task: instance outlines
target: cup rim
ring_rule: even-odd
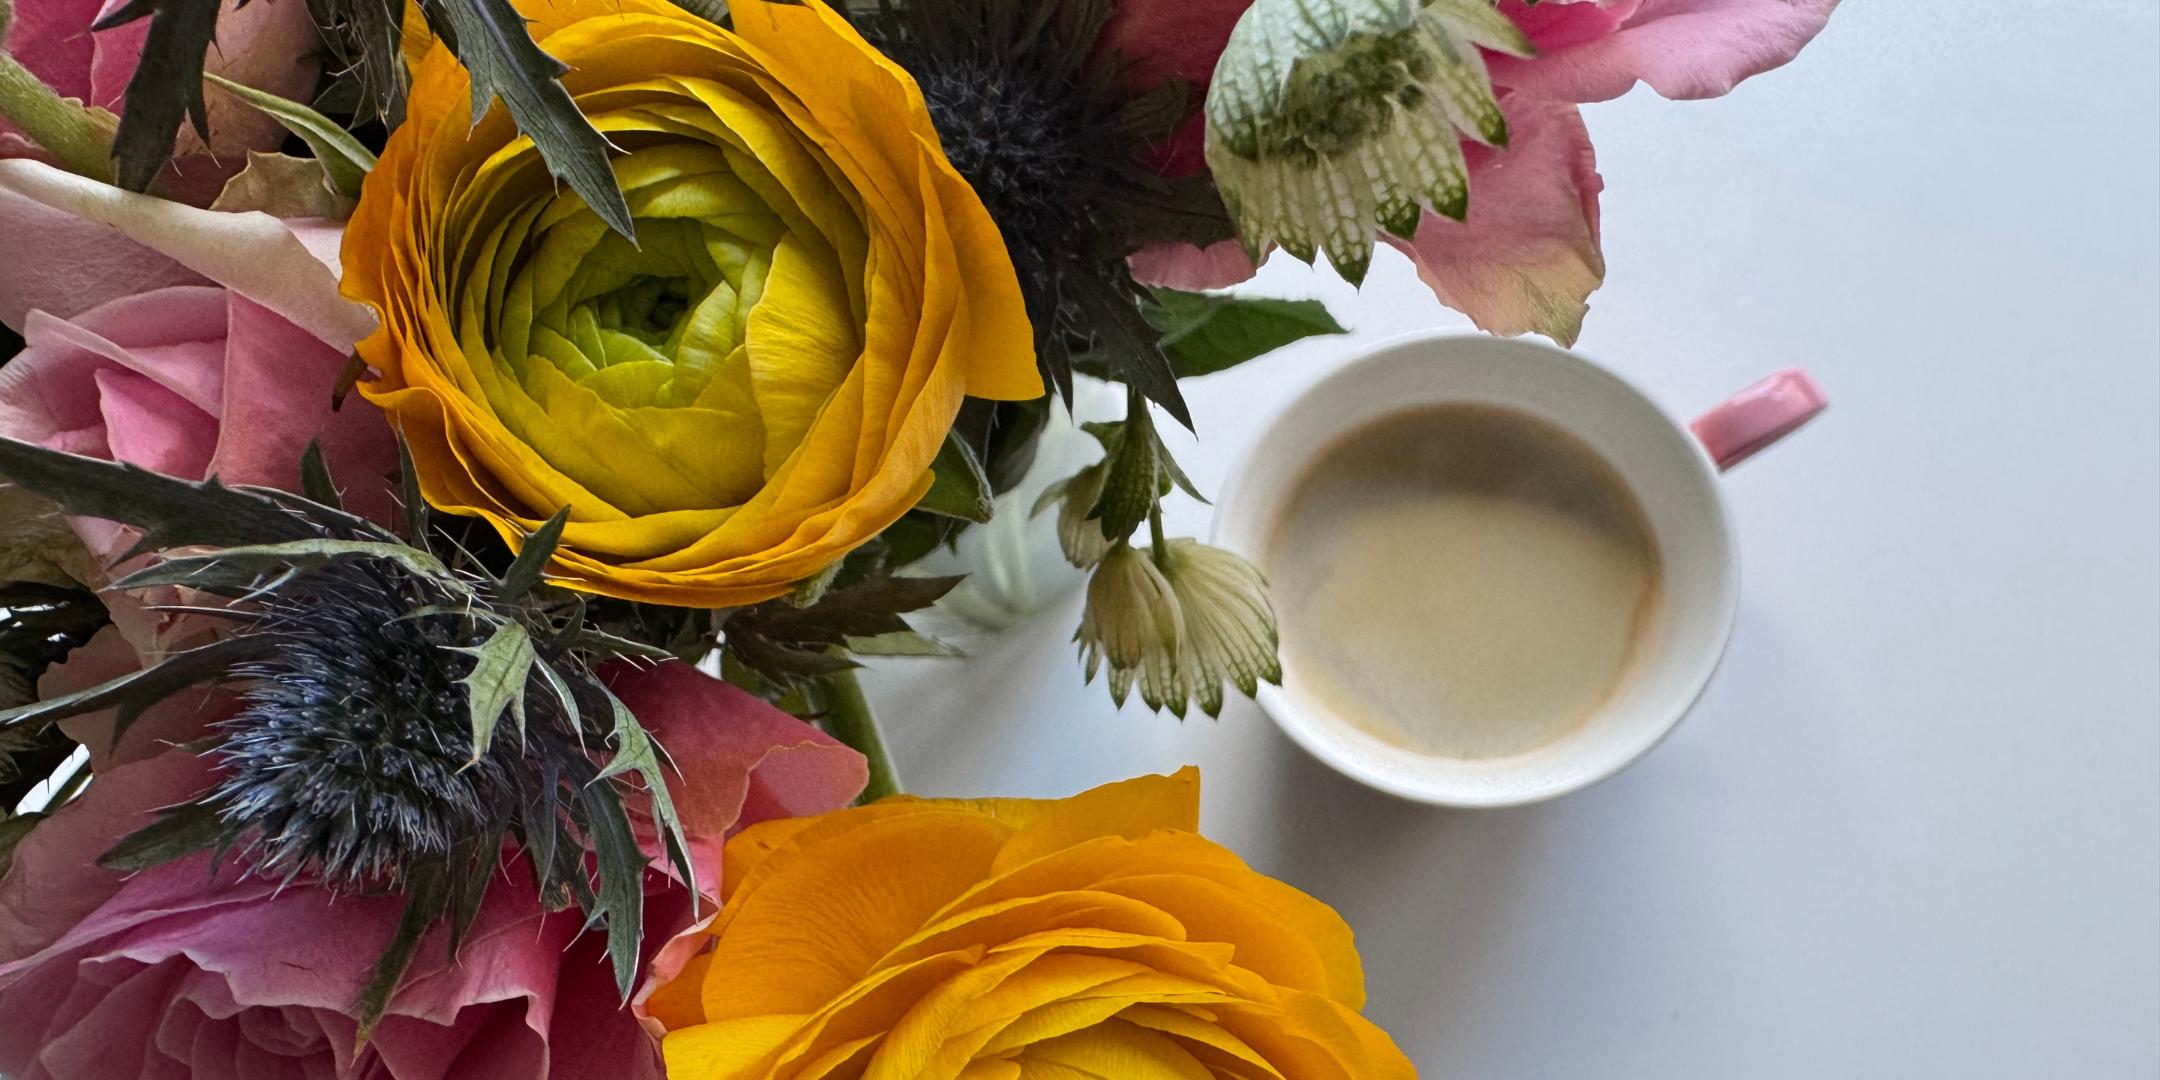
[[[1530,349],[1603,379],[1659,417],[1670,434],[1687,446],[1692,466],[1707,493],[1706,514],[1725,556],[1715,604],[1707,613],[1716,631],[1710,645],[1697,649],[1654,731],[1593,768],[1555,782],[1507,787],[1477,787],[1376,766],[1351,754],[1341,743],[1320,733],[1323,723],[1355,727],[1332,712],[1324,720],[1307,715],[1319,706],[1292,700],[1281,685],[1263,684],[1254,698],[1278,729],[1322,763],[1365,786],[1411,801],[1445,807],[1488,808],[1532,804],[1586,789],[1625,770],[1669,737],[1705,693],[1728,648],[1737,617],[1741,580],[1740,555],[1715,461],[1686,425],[1630,379],[1573,351],[1541,341],[1498,338],[1478,332],[1449,328],[1394,334],[1361,347],[1335,368],[1307,382],[1263,416],[1227,473],[1211,523],[1211,539],[1221,542],[1239,505],[1251,498],[1252,473],[1259,455],[1254,452],[1309,399],[1332,385],[1367,377],[1376,364],[1407,349],[1443,342],[1511,350]],[[1347,422],[1330,434],[1338,436],[1355,425]],[[1310,454],[1297,463],[1310,465]]]

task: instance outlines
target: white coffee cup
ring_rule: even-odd
[[[1462,759],[1425,755],[1374,736],[1309,693],[1295,668],[1286,670],[1284,686],[1263,686],[1258,701],[1290,737],[1329,766],[1376,789],[1437,806],[1490,807],[1532,802],[1572,792],[1618,772],[1657,744],[1689,710],[1717,667],[1733,624],[1740,581],[1738,560],[1717,474],[1805,423],[1824,408],[1823,397],[1803,371],[1788,369],[1752,386],[1689,425],[1682,425],[1619,376],[1567,351],[1530,341],[1429,332],[1381,343],[1303,391],[1264,426],[1221,491],[1213,542],[1257,560],[1292,491],[1315,458],[1345,435],[1392,413],[1444,404],[1483,404],[1523,411],[1572,432],[1607,460],[1634,492],[1659,546],[1661,603],[1630,675],[1596,713],[1570,734],[1521,754],[1500,758]]]

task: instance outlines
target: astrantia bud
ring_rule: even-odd
[[[1032,514],[1039,514],[1054,505],[1057,509],[1057,532],[1061,548],[1067,561],[1082,570],[1096,566],[1110,550],[1112,542],[1105,537],[1102,520],[1089,517],[1101,495],[1107,471],[1107,462],[1100,462],[1083,469],[1071,477],[1055,482],[1045,489],[1033,508]]]
[[[1111,695],[1120,705],[1136,678],[1145,704],[1183,717],[1193,703],[1210,717],[1220,715],[1226,682],[1251,697],[1262,681],[1280,682],[1276,620],[1259,570],[1233,553],[1186,539],[1169,540],[1159,559],[1149,550],[1119,545],[1104,557],[1089,585],[1087,605],[1079,635],[1086,678],[1092,680],[1101,661],[1108,660]]]
[[[1508,133],[1478,47],[1525,57],[1534,52],[1526,36],[1488,0],[1256,0],[1239,21],[1216,68],[1206,105],[1206,158],[1249,253],[1256,259],[1273,243],[1309,263],[1323,247],[1338,272],[1355,284],[1369,267],[1375,224],[1408,240],[1426,208],[1460,221],[1467,214],[1468,175],[1460,138],[1504,146]]]
[[[1080,644],[1086,680],[1092,681],[1102,661],[1107,661],[1109,684],[1114,701],[1122,705],[1137,676],[1142,700],[1151,708],[1162,709],[1175,697],[1177,711],[1182,712],[1184,697],[1178,693],[1178,656],[1184,636],[1184,620],[1169,582],[1147,553],[1120,543],[1103,557],[1090,580],[1082,622],[1075,638]]]

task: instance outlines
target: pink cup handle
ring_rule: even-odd
[[[1827,407],[1827,399],[1812,378],[1802,368],[1792,366],[1745,388],[1689,425],[1720,470],[1725,472],[1806,424]]]

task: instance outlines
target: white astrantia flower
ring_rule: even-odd
[[[1229,551],[1184,538],[1167,541],[1166,574],[1184,619],[1185,635],[1178,662],[1180,692],[1169,708],[1182,718],[1184,700],[1196,700],[1207,716],[1218,717],[1224,700],[1224,683],[1236,686],[1246,697],[1253,697],[1262,681],[1280,683],[1277,623],[1262,574],[1250,562]]]
[[[1074,475],[1049,485],[1035,503],[1030,515],[1039,515],[1054,505],[1057,510],[1057,532],[1061,548],[1067,561],[1079,569],[1089,569],[1098,564],[1110,550],[1114,542],[1105,536],[1102,519],[1089,517],[1100,496],[1107,473],[1107,462],[1099,462],[1083,469]]]
[[[1160,560],[1150,550],[1119,544],[1101,560],[1089,585],[1087,606],[1078,635],[1087,680],[1107,661],[1112,698],[1120,704],[1137,681],[1143,703],[1182,718],[1194,703],[1209,716],[1219,716],[1228,683],[1251,697],[1262,681],[1280,683],[1277,624],[1260,571],[1236,554],[1187,539],[1168,540]]]
[[[1340,274],[1357,284],[1369,266],[1376,224],[1399,237],[1412,238],[1424,208],[1461,221],[1468,209],[1468,174],[1461,138],[1502,147],[1508,133],[1478,47],[1524,57],[1535,52],[1526,36],[1488,0],[1256,0],[1237,23],[1215,71],[1206,102],[1206,159],[1249,254],[1257,260],[1272,243],[1310,263],[1322,249]]]
[[[1150,708],[1161,709],[1175,697],[1181,713],[1184,699],[1178,688],[1179,653],[1186,633],[1179,602],[1163,572],[1145,551],[1121,543],[1108,552],[1097,566],[1089,582],[1086,607],[1075,640],[1079,642],[1086,680],[1091,682],[1102,662],[1107,661],[1109,684],[1113,700],[1122,705],[1137,677],[1142,699]]]

